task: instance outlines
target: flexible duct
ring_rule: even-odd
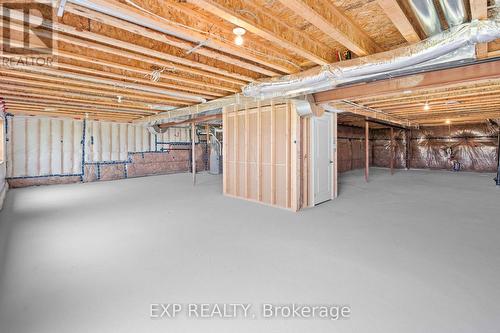
[[[432,36],[437,34],[441,32],[442,30],[438,14],[434,4],[433,0],[410,0],[409,3],[420,25],[427,36]]]
[[[465,6],[463,0],[439,0],[442,9],[448,24],[451,27],[459,25],[466,22],[467,16]]]
[[[334,88],[339,85],[401,75],[409,74],[428,69],[448,67],[456,63],[462,63],[475,60],[475,44],[488,42],[500,38],[500,18],[498,14],[494,19],[470,22],[462,24],[415,44],[385,52],[314,68],[300,73],[276,78],[270,78],[251,83],[243,88],[243,94],[248,97],[254,97],[263,99],[281,97],[291,97]]]

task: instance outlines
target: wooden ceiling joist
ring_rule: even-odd
[[[200,8],[229,22],[273,43],[280,47],[298,55],[319,65],[325,65],[334,61],[334,52],[323,44],[316,41],[302,31],[289,26],[281,22],[248,1],[236,0],[186,0],[186,2],[197,5]],[[251,12],[253,15],[242,15],[246,12]]]
[[[354,114],[391,123],[396,124],[402,126],[411,126],[411,123],[406,119],[402,117],[393,116],[382,111],[366,107],[346,100],[329,103],[330,107],[340,111],[353,113]]]
[[[68,4],[67,11],[114,27],[138,34],[145,37],[180,48],[187,51],[193,50],[192,52],[233,65],[259,73],[268,76],[274,76],[290,72],[290,68],[283,67],[275,64],[270,64],[274,67],[278,67],[280,72],[267,69],[263,66],[256,65],[250,62],[246,62],[230,56],[201,47],[195,49],[196,44],[190,43],[140,26],[129,22],[96,12],[80,6]],[[128,9],[115,6],[112,2],[105,5],[117,8],[116,15],[122,15],[130,16],[135,14]],[[260,58],[252,57],[254,61],[267,62]],[[152,24],[143,23],[149,26],[154,26],[153,22]],[[206,39],[200,42],[206,42]],[[241,50],[237,53],[241,54]]]
[[[144,77],[151,76],[152,71],[136,67],[130,66],[93,57],[93,58],[59,50],[55,50],[53,54],[59,58],[64,58],[88,63],[104,67],[140,74]],[[208,82],[200,81],[176,75],[169,74],[168,72],[162,72],[160,78],[160,82],[163,80],[168,80],[201,87],[232,93],[238,92],[241,90],[218,84],[213,84]],[[58,61],[58,65],[62,64]],[[189,89],[191,88],[187,87],[185,88]]]
[[[80,85],[72,82],[70,83],[66,80],[55,78],[44,78],[40,81],[33,79],[28,73],[20,72],[10,73],[10,76],[1,75],[2,85],[11,84],[17,84],[29,87],[39,87],[48,91],[54,90],[72,92],[83,93],[95,96],[105,96],[117,99],[117,96],[122,96],[123,100],[138,101],[153,104],[161,104],[173,106],[185,106],[190,105],[189,103],[144,95],[121,90],[108,91],[102,87],[97,87],[94,85]],[[0,74],[3,74],[1,70],[0,69]],[[16,76],[22,76],[20,78]]]
[[[182,25],[176,24],[167,19],[163,20],[159,17],[126,5],[114,0],[92,0],[91,2],[102,8],[107,8],[108,15],[118,17],[127,17],[128,21],[163,33],[172,36],[179,36],[177,39],[173,37],[169,38],[165,35],[163,42],[177,43],[176,46],[182,49],[190,50],[199,43],[203,43],[204,47],[198,49],[193,52],[209,57],[218,59],[242,67],[246,68],[245,63],[237,60],[237,58],[227,58],[222,54],[211,51],[213,49],[237,57],[257,63],[284,73],[290,73],[296,70],[292,66],[275,61],[270,61],[267,57],[254,55],[255,53],[214,37],[207,33],[200,32],[195,29],[190,29]],[[162,5],[171,6],[169,2]],[[70,4],[69,11],[73,10]],[[266,75],[271,73],[269,70]],[[259,72],[264,69],[262,67]],[[187,41],[188,43],[182,41]]]
[[[235,72],[231,72],[226,70],[169,54],[124,41],[88,31],[81,30],[74,27],[55,22],[48,24],[43,22],[39,16],[29,15],[30,22],[36,26],[42,26],[51,28],[60,33],[52,36],[58,41],[67,42],[72,43],[73,40],[66,37],[65,34],[94,41],[95,42],[87,42],[89,48],[92,45],[96,45],[95,41],[110,46],[141,54],[146,56],[160,59],[168,62],[168,66],[180,71],[193,72],[192,69],[197,69],[202,71],[220,75],[215,77],[221,79],[221,76],[232,78],[245,82],[250,82],[255,79]],[[10,11],[10,18],[18,21],[22,21],[24,17],[22,12],[15,11]],[[10,28],[19,32],[24,32],[24,28],[21,24],[17,24],[10,22]],[[4,17],[1,12],[0,16]],[[195,73],[200,75],[200,72]]]
[[[88,87],[97,89],[97,93],[102,90],[115,92],[115,96],[119,96],[126,95],[132,91],[126,88],[127,84],[125,83],[119,86],[115,86],[109,82],[107,84],[96,80],[93,82],[83,80],[82,82],[72,74],[67,77],[62,76],[60,77],[22,71],[17,70],[8,70],[0,68],[0,74],[18,77],[23,77],[43,81],[44,83],[48,81],[77,86]],[[172,97],[167,95],[163,95],[153,91],[134,90],[133,93],[140,95],[148,96],[151,98],[161,99],[167,101],[179,102],[185,104],[194,104],[195,102]]]
[[[377,2],[382,9],[399,31],[404,38],[410,43],[415,43],[421,40],[417,32],[400,6],[397,0],[377,0]]]
[[[332,38],[359,56],[363,56],[381,51],[381,47],[376,44],[363,30],[348,18],[329,1],[325,0],[279,0],[282,4]]]
[[[56,102],[67,102],[69,106],[73,103],[80,105],[88,105],[100,107],[110,108],[120,110],[126,110],[135,111],[138,113],[151,114],[155,114],[160,111],[155,111],[145,105],[142,106],[119,103],[110,103],[95,101],[91,101],[87,99],[70,98],[59,96],[49,96],[46,94],[42,94],[31,92],[26,92],[12,91],[5,89],[1,96],[6,99],[18,100],[23,101],[29,101],[31,100],[41,102],[45,102],[48,104]]]
[[[124,114],[141,115],[145,116],[148,115],[152,115],[151,110],[141,111],[134,110],[130,109],[122,109],[111,107],[107,108],[93,105],[89,105],[73,103],[56,103],[52,102],[48,103],[46,100],[40,99],[21,97],[2,95],[8,107],[17,105],[18,106],[22,105],[25,106],[38,106],[48,108],[56,108],[69,109],[80,110],[84,111],[87,110],[91,110],[103,112],[112,112],[118,114]]]
[[[32,97],[47,101],[48,104],[52,101],[61,101],[68,102],[87,103],[93,105],[111,107],[122,107],[127,108],[134,109],[138,111],[149,109],[148,105],[144,104],[143,105],[126,102],[128,103],[117,103],[115,99],[115,101],[107,100],[108,101],[99,100],[92,100],[85,96],[85,99],[79,98],[73,95],[63,94],[50,94],[46,91],[42,90],[35,91],[27,89],[20,91],[17,88],[8,87],[3,90],[2,97],[23,97],[28,98]]]
[[[30,108],[11,108],[8,112],[17,115],[40,116],[49,117],[58,117],[79,119],[98,120],[114,121],[125,122],[131,122],[139,118],[138,116],[126,116],[105,114],[93,112],[86,112],[70,111],[60,110],[48,112],[40,109]]]

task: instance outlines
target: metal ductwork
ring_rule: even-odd
[[[449,27],[453,27],[465,23],[467,20],[467,14],[464,2],[463,0],[439,0],[442,9]]]
[[[462,63],[472,62],[476,59],[475,44],[488,42],[500,38],[500,14],[489,20],[476,20],[453,27],[446,31],[415,44],[380,53],[318,67],[296,74],[281,77],[264,79],[249,84],[243,88],[243,94],[248,97],[254,97],[264,99],[282,97],[288,98],[330,89],[336,86],[417,73],[422,71],[452,67]]]
[[[410,0],[409,2],[410,6],[414,13],[424,32],[428,36],[433,36],[443,31],[442,29],[438,13],[435,7],[433,0]],[[448,1],[444,0],[441,2],[458,2],[452,0]]]

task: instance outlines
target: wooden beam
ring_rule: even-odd
[[[141,68],[126,65],[119,63],[107,61],[96,57],[89,57],[78,54],[67,52],[60,50],[54,50],[54,55],[63,58],[80,61],[92,64],[115,69],[139,74],[144,77],[151,76],[152,71]],[[171,74],[167,72],[162,72],[159,80],[169,80],[202,87],[217,90],[234,93],[239,92],[240,90],[219,84],[215,84],[199,80],[192,79],[176,75]],[[58,61],[58,65],[62,64]]]
[[[159,17],[126,5],[114,0],[92,0],[92,3],[97,4],[103,8],[106,8],[109,16],[124,18],[129,22],[157,31],[163,35],[162,41],[182,49],[186,49],[186,45],[190,45],[187,50],[192,50],[194,46],[201,43],[205,46],[192,51],[194,52],[209,57],[217,59],[245,68],[244,62],[238,61],[236,57],[242,58],[268,67],[286,73],[293,71],[293,66],[281,61],[270,61],[266,56],[256,56],[255,53],[234,45],[230,39],[228,42],[227,38],[206,38],[210,33],[210,24],[205,24],[203,29],[206,33],[194,29],[190,29],[167,19],[163,20]],[[210,49],[219,51],[235,56],[235,57],[225,57],[222,53],[214,52]],[[182,7],[178,5],[171,3],[162,4],[169,7]],[[200,19],[198,15],[196,24],[200,24]],[[82,13],[78,14],[83,16],[86,14]],[[111,22],[105,24],[116,24]],[[84,7],[79,7],[80,11]],[[264,69],[260,67],[259,71]],[[186,7],[185,11],[189,11]]]
[[[34,109],[19,107],[13,107],[9,109],[9,113],[17,114],[21,114],[34,116],[57,117],[63,117],[77,119],[82,119],[88,116],[90,120],[91,119],[97,119],[113,121],[118,121],[129,122],[137,118],[132,116],[127,117],[123,116],[108,115],[91,112],[88,112],[60,111],[61,110],[49,112],[39,109]]]
[[[224,93],[215,92],[203,89],[194,88],[171,83],[157,82],[133,76],[128,76],[106,71],[102,71],[86,67],[72,65],[65,63],[59,61],[55,67],[46,67],[41,70],[37,70],[37,66],[29,67],[22,67],[23,71],[30,71],[48,73],[57,75],[57,73],[63,73],[75,75],[79,75],[74,72],[80,72],[92,75],[98,77],[106,77],[123,81],[128,81],[134,83],[140,83],[145,86],[149,86],[163,88],[170,92],[174,92],[178,91],[182,93],[196,93],[207,99],[212,99],[216,97],[221,97],[227,95]],[[2,57],[17,58],[20,56],[14,55],[5,55]],[[61,71],[57,69],[67,69],[73,72]],[[145,71],[148,76],[150,72]]]
[[[62,71],[57,71],[64,77],[60,77],[48,75],[52,71],[42,71],[41,67],[39,68],[42,74],[25,72],[18,70],[12,70],[0,68],[0,74],[25,77],[43,82],[52,81],[66,85],[74,85],[97,89],[101,91],[115,91],[115,98],[117,95],[134,94],[139,94],[148,96],[152,98],[158,98],[160,95],[163,100],[171,100],[171,103],[178,105],[180,103],[172,103],[175,101],[181,102],[181,100],[170,95],[169,93],[165,94],[161,94],[155,89],[149,89],[142,85],[145,89],[134,89],[125,82],[121,82],[113,80],[101,80],[97,78],[70,73]],[[187,105],[192,104],[196,101],[189,102],[185,100],[181,105]],[[135,88],[139,88],[139,85],[134,85]],[[38,66],[33,66],[33,68],[38,68]],[[116,81],[116,85],[112,84]]]
[[[448,69],[434,71],[388,79],[336,88],[334,89],[314,94],[314,98],[318,104],[337,100],[350,99],[355,99],[359,97],[378,96],[396,92],[402,92],[409,89],[426,89],[434,87],[442,87],[489,79],[496,79],[500,78],[500,60],[493,61]]]
[[[471,14],[471,18],[481,20],[487,19],[488,14],[487,11],[487,0],[469,0],[470,4]],[[476,53],[478,58],[480,59],[488,57],[488,43],[481,43],[476,45]]]
[[[404,38],[410,43],[415,43],[421,40],[418,34],[398,3],[398,0],[377,0],[377,2]]]
[[[46,77],[45,81],[39,81],[32,76],[28,75],[30,73],[16,72],[8,73],[11,75],[25,77],[29,78],[27,79],[10,76],[6,76],[0,69],[0,74],[2,74],[2,83],[11,85],[15,87],[21,86],[27,91],[33,87],[40,87],[48,92],[54,91],[54,90],[67,92],[80,93],[91,95],[89,98],[96,97],[107,97],[116,100],[117,95],[121,95],[126,100],[154,104],[162,104],[176,106],[183,106],[190,105],[187,103],[155,97],[145,96],[136,92],[132,93],[122,90],[114,89],[106,90],[102,87],[97,88],[93,85],[88,85],[81,83],[75,83],[71,81],[50,77]]]
[[[405,127],[406,126],[411,126],[411,123],[406,119],[401,117],[393,116],[380,110],[372,108],[346,100],[343,100],[336,103],[329,103],[334,109],[352,113],[363,116],[364,117],[368,117],[375,120],[379,120],[398,125]]]
[[[107,0],[104,5],[111,9],[109,15],[102,14],[81,6],[70,4],[66,7],[68,12],[91,19],[100,23],[124,30],[164,43],[214,59],[268,76],[275,76],[281,73],[291,73],[291,69],[272,63],[261,57],[252,56],[247,52],[240,48],[224,47],[224,50],[233,51],[237,57],[233,57],[217,52],[205,47],[194,48],[196,45],[174,37],[155,31],[159,29],[158,25],[166,27],[167,23],[156,18],[154,19],[145,17],[146,13],[141,15],[137,14],[131,9],[121,4]],[[243,61],[237,58],[243,56],[257,63],[279,68],[279,72],[273,71],[266,68],[249,62]],[[206,38],[195,38],[198,42],[209,47],[216,43],[211,39]],[[110,15],[114,15],[117,17],[128,17],[130,21],[119,19]],[[99,3],[104,1],[96,0],[92,0]]]
[[[281,22],[263,11],[249,1],[237,0],[228,1],[220,0],[186,0],[186,2],[197,5],[198,7],[240,27],[283,48],[315,63],[321,65],[325,65],[334,61],[334,53],[323,44],[316,41],[302,31],[289,26]],[[242,15],[246,12],[251,12],[253,15]]]
[[[211,76],[216,79],[222,80],[232,78],[232,83],[237,83],[242,81],[249,82],[255,80],[251,77],[194,61],[144,47],[131,43],[106,36],[59,23],[53,22],[43,22],[39,16],[29,16],[30,22],[35,26],[41,26],[52,29],[59,34],[47,34],[47,32],[37,29],[37,35],[42,36],[49,36],[60,42],[64,42],[83,46],[109,53],[113,53],[126,58],[130,55],[127,51],[136,52],[146,58],[148,62],[153,61],[156,65],[174,69],[180,71],[188,72],[199,75]],[[24,19],[24,14],[17,11],[10,11],[10,19],[20,21]],[[10,29],[14,31],[23,32],[24,26],[10,21],[9,25]],[[163,65],[157,60],[150,59],[151,57],[157,58],[165,61]],[[131,55],[132,60],[138,57]],[[79,39],[71,38],[76,35]],[[0,17],[5,17],[1,12]],[[101,43],[106,45],[97,44],[96,42]],[[67,37],[65,34],[72,35]],[[126,51],[116,49],[125,49]],[[82,39],[91,40],[86,41]]]
[[[359,56],[362,56],[383,51],[365,32],[338,9],[329,1],[321,0],[279,0],[281,4],[287,7],[296,14],[316,27],[324,33],[344,46]]]
[[[51,100],[68,101],[72,101],[105,106],[123,107],[140,110],[147,109],[153,113],[161,112],[150,109],[147,103],[133,102],[125,100],[120,103],[118,103],[116,98],[110,98],[102,96],[96,96],[80,94],[73,94],[69,92],[60,92],[47,89],[40,89],[29,87],[9,84],[9,85],[2,87],[7,95],[34,97],[43,98]]]
[[[149,109],[141,108],[128,108],[124,106],[122,107],[114,105],[91,104],[85,101],[86,100],[80,101],[62,99],[59,97],[50,98],[52,97],[34,96],[26,96],[6,93],[2,93],[0,96],[4,98],[6,102],[11,102],[36,103],[37,105],[41,105],[52,106],[57,107],[57,105],[67,107],[74,107],[91,109],[98,110],[100,109],[105,110],[114,110],[115,112],[119,112],[136,114],[137,116],[153,114],[157,112],[153,111]]]

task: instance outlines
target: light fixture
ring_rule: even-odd
[[[406,90],[402,92],[405,94],[411,94],[412,92],[412,90]]]
[[[447,124],[451,124],[451,122],[448,118],[445,122]]]
[[[246,32],[245,28],[237,27],[233,29],[233,32],[236,36],[234,41],[236,45],[240,46],[243,45],[244,41],[243,37],[242,37]]]
[[[118,103],[122,103],[122,101],[123,97],[121,96],[117,96],[117,99]]]
[[[424,111],[426,111],[430,110],[430,106],[428,102],[426,101],[423,107]]]

